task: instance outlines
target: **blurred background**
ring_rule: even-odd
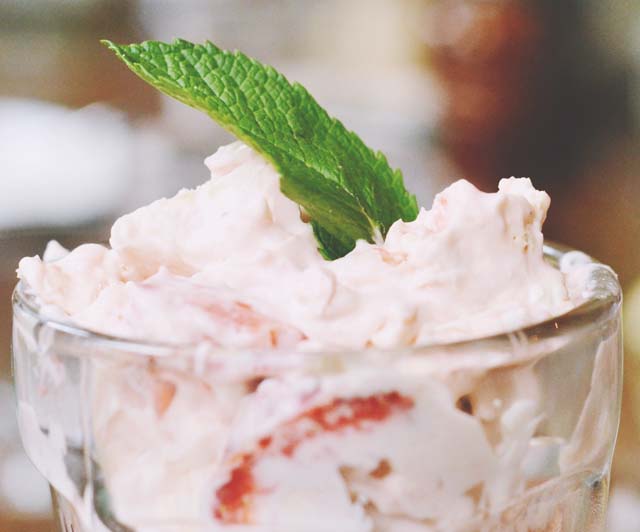
[[[202,159],[230,138],[206,117],[161,95],[140,81],[97,42],[100,37],[122,42],[180,37],[198,41],[209,39],[226,48],[236,48],[271,64],[308,87],[320,102],[403,170],[409,186],[427,206],[435,192],[460,176],[491,192],[503,176],[529,176],[553,198],[545,233],[547,237],[579,248],[613,266],[625,287],[626,363],[623,420],[614,469],[610,532],[640,531],[640,195],[640,1],[631,0],[0,0],[0,349],[0,532],[52,530],[48,489],[20,450],[10,380],[10,297],[19,258],[40,253],[52,237],[66,246],[107,239],[109,225],[118,214],[208,179]]]

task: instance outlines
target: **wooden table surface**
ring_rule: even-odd
[[[49,519],[36,519],[5,518],[0,515],[0,531],[5,532],[55,532],[56,530],[53,520]]]

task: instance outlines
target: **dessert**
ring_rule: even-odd
[[[278,172],[242,142],[223,147],[206,160],[213,178],[196,190],[184,190],[172,199],[163,199],[119,219],[113,226],[109,247],[87,244],[54,261],[26,258],[20,263],[19,275],[42,299],[82,327],[116,336],[179,344],[207,340],[223,347],[284,347],[300,349],[333,349],[392,348],[466,339],[511,330],[561,314],[574,306],[561,273],[543,258],[541,226],[549,203],[547,194],[535,190],[528,179],[503,179],[497,194],[482,193],[465,180],[455,183],[436,197],[432,210],[422,209],[414,222],[396,221],[382,243],[359,241],[348,255],[329,262],[320,255],[310,224],[302,220],[299,207],[280,192]]]
[[[73,511],[80,530],[324,532],[415,532],[493,530],[601,531],[601,514],[587,509],[605,505],[608,462],[616,431],[619,358],[619,293],[599,294],[603,276],[615,285],[613,274],[578,252],[562,253],[556,266],[544,255],[542,229],[550,198],[525,179],[503,179],[496,193],[482,193],[466,181],[458,181],[437,196],[431,209],[418,211],[397,174],[385,167],[363,184],[347,172],[338,180],[331,172],[346,166],[340,151],[355,143],[332,140],[333,124],[316,148],[325,157],[282,155],[287,142],[252,138],[223,147],[206,160],[212,179],[194,190],[186,190],[121,217],[112,228],[109,246],[87,244],[69,252],[52,243],[43,256],[20,261],[16,329],[17,380],[29,352],[37,364],[38,391],[18,382],[20,424],[28,453]],[[216,57],[220,66],[234,58],[214,48],[194,48],[180,40],[174,49],[144,45],[135,52],[164,50],[166,62],[135,63],[164,90],[168,80],[153,71],[159,65],[184,73],[175,57],[190,57],[194,66]],[[57,414],[40,415],[33,393],[55,398],[74,377],[79,386],[72,396],[84,399],[80,436],[71,434]],[[29,304],[43,322],[70,324],[61,336],[85,331],[108,336],[63,343],[58,332],[45,343],[21,324]],[[593,318],[597,331],[556,318],[599,298],[613,311]],[[66,455],[75,439],[84,450],[90,482],[73,480]],[[364,151],[357,170],[387,163],[378,155]],[[305,154],[305,127],[294,119],[291,133]],[[236,99],[213,81],[208,70],[201,76],[232,104]],[[81,378],[70,373],[71,351],[82,368]],[[250,125],[227,117],[244,136]],[[535,334],[526,327],[546,323]]]

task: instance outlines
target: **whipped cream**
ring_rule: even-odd
[[[497,194],[482,193],[467,181],[458,181],[436,196],[432,210],[422,209],[414,222],[396,221],[381,244],[359,241],[352,252],[338,260],[326,261],[318,253],[311,226],[303,221],[299,207],[280,192],[278,173],[256,153],[240,142],[222,148],[206,160],[212,179],[195,190],[183,190],[171,199],[162,199],[119,219],[113,226],[109,248],[91,244],[81,246],[62,258],[48,263],[36,257],[22,259],[17,273],[45,304],[53,305],[76,324],[112,335],[172,343],[193,343],[205,340],[227,347],[264,346],[333,349],[391,348],[450,341],[507,331],[560,314],[572,307],[563,274],[543,260],[541,227],[550,203],[546,193],[535,190],[528,179],[502,179]]]
[[[92,378],[91,417],[96,456],[116,518],[137,532],[201,531],[304,532],[418,532],[478,530],[539,530],[562,519],[565,503],[534,493],[536,501],[511,509],[516,521],[499,513],[529,493],[528,489],[575,467],[575,456],[600,456],[607,442],[584,443],[585,421],[581,421],[578,439],[537,437],[536,432],[545,418],[544,392],[531,365],[545,345],[518,347],[515,334],[513,350],[451,359],[444,350],[429,357],[407,356],[405,348],[450,342],[509,331],[565,313],[584,298],[585,262],[574,256],[566,268],[556,268],[544,261],[542,228],[550,198],[525,179],[502,179],[497,193],[485,193],[460,180],[435,197],[431,210],[422,209],[414,222],[395,222],[382,242],[359,241],[352,253],[331,262],[320,257],[312,230],[297,206],[280,192],[278,174],[264,159],[240,142],[220,149],[205,161],[213,177],[201,186],[155,202],[119,219],[113,226],[109,247],[89,243],[69,252],[51,244],[43,258],[23,258],[17,273],[46,313],[96,331],[126,338],[174,344],[204,357],[194,373],[119,360],[95,359]],[[338,365],[310,371],[306,361],[350,351]],[[348,364],[345,360],[379,350],[386,356]],[[23,423],[35,434],[39,429],[26,416]],[[601,356],[609,361],[615,345]]]

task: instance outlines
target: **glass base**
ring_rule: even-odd
[[[58,532],[84,532],[83,528],[81,525],[80,520],[73,506],[52,486],[50,486],[52,505],[54,517],[57,527]]]
[[[581,473],[552,481],[531,490],[518,501],[496,514],[481,517],[448,532],[604,532],[606,519],[606,505],[608,494],[608,478],[602,475]],[[52,504],[59,532],[135,532],[113,519],[105,521],[98,517],[99,530],[85,526],[73,505],[51,486]],[[177,532],[175,523],[166,527],[167,532]],[[256,532],[271,530],[266,527],[256,526]],[[389,532],[395,532],[393,528],[384,528]],[[157,532],[162,532],[166,528],[160,527]]]

